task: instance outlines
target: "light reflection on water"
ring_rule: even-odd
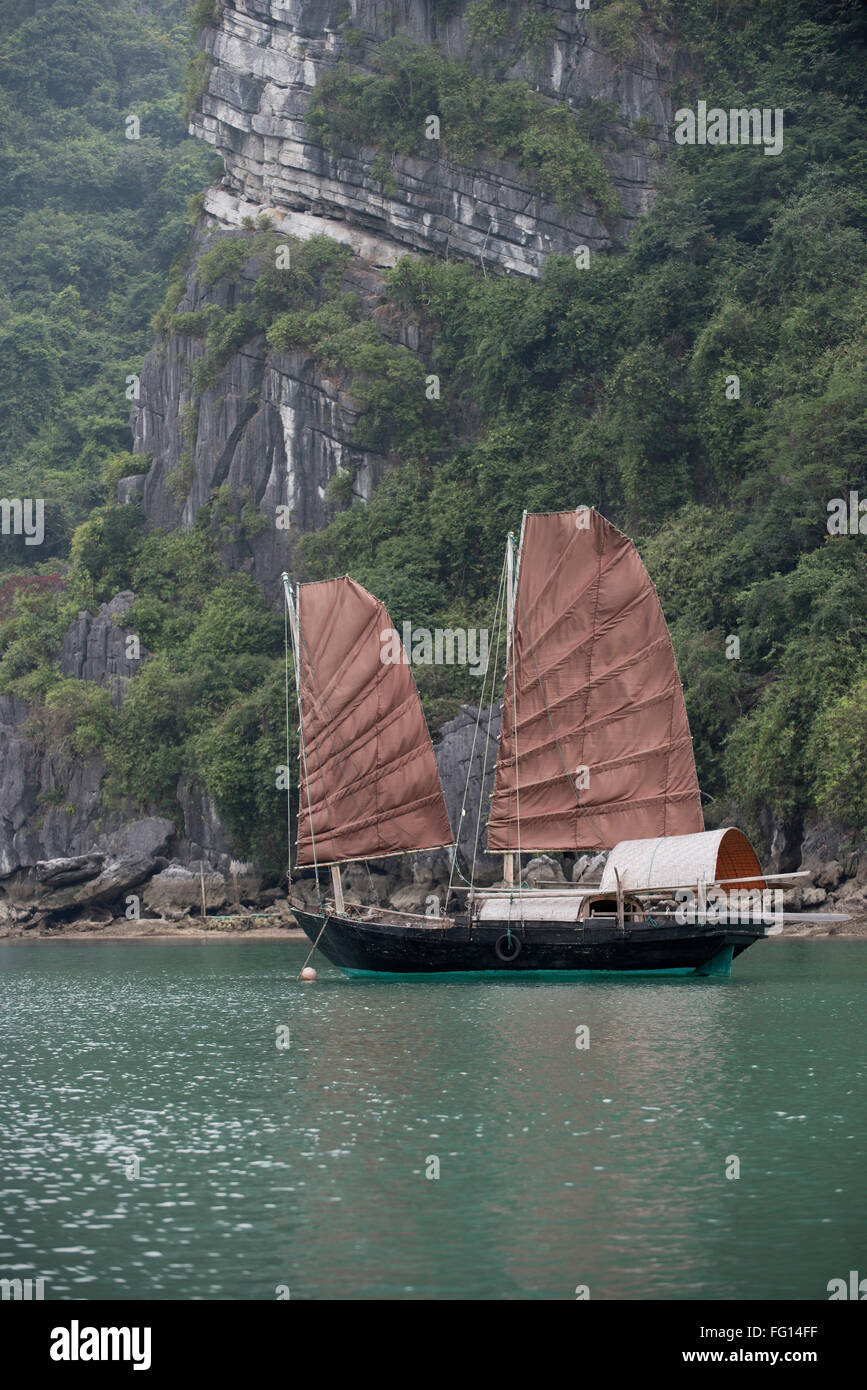
[[[45,1277],[47,1298],[274,1298],[277,1285],[289,1285],[292,1297],[571,1298],[580,1283],[596,1298],[826,1298],[827,1281],[865,1261],[865,1027],[860,1002],[867,974],[867,942],[772,942],[753,947],[729,981],[349,980],[322,962],[315,986],[294,982],[307,946],[271,941],[189,942],[8,943],[0,947],[0,1105],[0,1277]],[[589,1050],[574,1047],[579,1024],[590,1027]],[[740,1158],[740,1179],[725,1180],[728,1157]],[[276,1047],[277,1026],[290,1028],[289,1050]],[[424,1177],[436,1155],[440,1179]]]

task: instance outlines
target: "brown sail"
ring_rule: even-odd
[[[377,857],[447,845],[452,837],[434,755],[415,683],[407,661],[389,659],[399,644],[386,640],[392,628],[385,606],[356,582],[346,577],[297,587],[297,654],[303,735],[297,863],[307,865]]]
[[[489,850],[606,849],[623,840],[687,834],[704,829],[690,733],[672,645],[656,592],[632,542],[591,508],[578,511],[525,516],[511,653],[506,685],[500,745],[488,832]]]

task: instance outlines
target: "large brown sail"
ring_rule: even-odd
[[[377,857],[447,845],[452,838],[434,754],[413,676],[406,661],[382,660],[398,646],[385,640],[392,627],[385,606],[356,582],[347,577],[297,586],[297,660],[303,734],[297,863],[307,865]]]
[[[488,831],[489,850],[607,849],[622,840],[686,834],[704,829],[690,733],[674,653],[656,591],[632,542],[591,508],[578,511],[525,516],[511,652],[507,675],[499,754]]]

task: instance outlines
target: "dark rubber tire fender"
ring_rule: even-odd
[[[521,950],[521,942],[519,938],[512,934],[510,939],[508,932],[499,937],[495,944],[495,951],[500,960],[509,963],[517,959]],[[509,950],[510,940],[511,940],[511,950]]]

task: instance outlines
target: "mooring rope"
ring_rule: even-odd
[[[296,979],[301,980],[304,971],[307,967],[310,960],[318,947],[322,935],[328,923],[329,918],[326,913],[321,930],[320,931]]]

